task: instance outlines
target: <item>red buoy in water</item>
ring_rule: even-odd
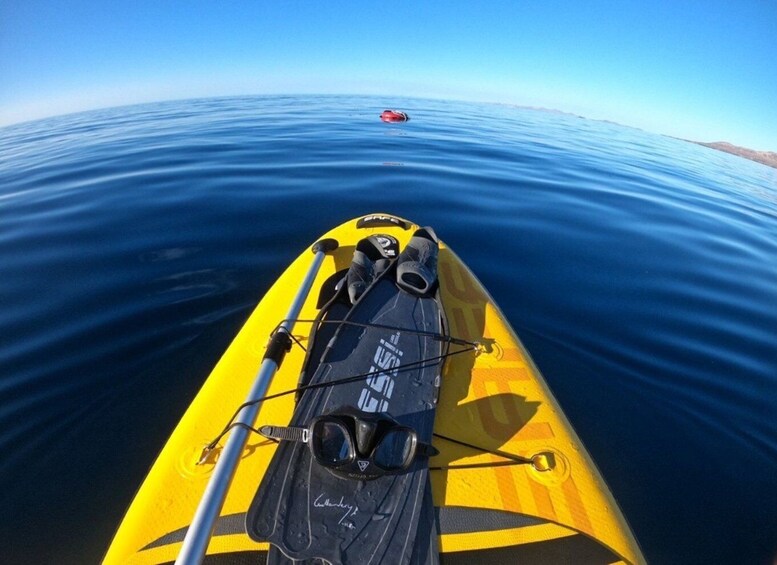
[[[404,122],[409,120],[409,117],[405,112],[393,110],[384,110],[380,116],[381,120],[388,123]]]

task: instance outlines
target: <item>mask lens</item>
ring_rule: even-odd
[[[350,445],[347,432],[340,423],[323,421],[315,426],[313,432],[313,438],[316,454],[323,464],[338,465],[346,462],[350,460]]]
[[[389,431],[385,434],[374,452],[373,462],[379,467],[385,470],[401,470],[409,463],[413,442],[413,435],[409,430],[399,429]]]

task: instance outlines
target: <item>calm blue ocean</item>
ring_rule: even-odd
[[[651,563],[772,563],[777,545],[777,170],[693,144],[613,124],[553,113],[505,106],[357,97],[241,97],[134,106],[59,117],[0,129],[0,561],[11,563],[86,563],[99,561],[135,491],[175,424],[254,305],[292,259],[329,227],[367,212],[390,212],[433,227],[482,280],[522,338],[608,482]],[[411,122],[389,125],[377,119],[383,108],[396,106],[410,113]]]

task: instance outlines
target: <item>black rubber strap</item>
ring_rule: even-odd
[[[263,436],[270,439],[300,442],[306,443],[308,439],[309,431],[307,427],[299,427],[289,426],[289,427],[265,425],[258,430]]]
[[[439,454],[439,450],[437,448],[430,444],[419,442],[416,447],[416,454],[420,456],[430,457],[435,456]]]

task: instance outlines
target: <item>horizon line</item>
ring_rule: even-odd
[[[201,100],[258,97],[276,98],[285,97],[351,97],[374,98],[384,97],[449,102],[469,104],[502,106],[564,115],[590,121],[613,124],[619,126],[665,137],[702,145],[721,144],[729,145],[735,148],[764,153],[777,154],[777,151],[758,149],[738,145],[720,138],[715,140],[696,140],[651,130],[639,126],[627,124],[611,119],[590,117],[574,112],[552,107],[491,100],[458,98],[448,98],[431,95],[424,96],[400,94],[349,93],[313,92],[288,92],[266,93],[248,93],[222,94],[163,98],[130,102],[108,103],[87,108],[64,110],[60,112],[44,113],[37,116],[6,120],[6,116],[0,113],[0,129],[4,129],[45,120],[61,118],[82,114],[138,106]]]

